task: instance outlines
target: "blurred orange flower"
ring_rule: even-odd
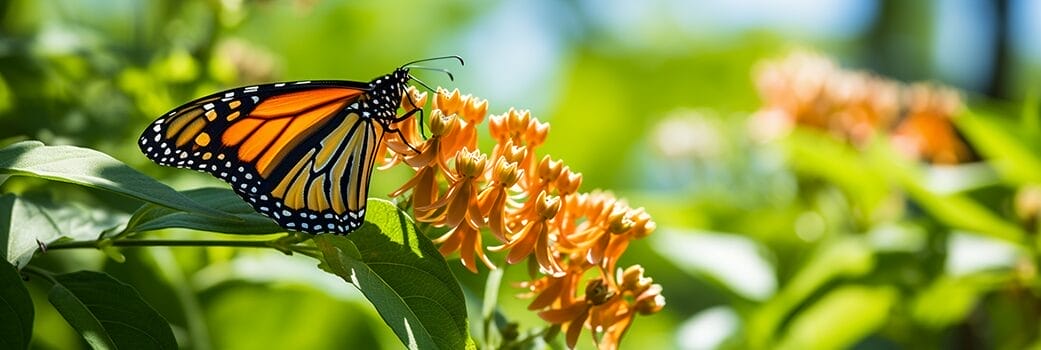
[[[782,136],[795,126],[799,126],[823,130],[856,146],[862,146],[878,133],[890,134],[895,147],[906,155],[925,161],[940,164],[954,164],[972,160],[972,155],[966,144],[957,133],[952,120],[961,110],[961,99],[956,91],[941,86],[921,83],[908,85],[865,72],[842,69],[829,59],[819,55],[807,53],[794,53],[783,59],[766,61],[756,67],[756,84],[764,105],[752,118],[752,134],[760,138],[769,139]]]

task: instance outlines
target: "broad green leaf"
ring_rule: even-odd
[[[748,321],[747,336],[752,348],[763,348],[774,341],[778,329],[786,318],[801,304],[827,283],[837,278],[861,276],[871,271],[875,264],[875,259],[871,248],[865,239],[849,237],[826,242],[806,261],[804,265],[776,295],[757,309]]]
[[[469,336],[466,306],[463,293],[440,253],[426,237],[417,233],[414,223],[391,203],[384,200],[369,199],[367,210],[367,223],[360,229],[347,236],[319,235],[314,238],[324,257],[321,267],[358,287],[376,308],[386,324],[390,326],[402,342],[410,349],[445,349],[476,348]]]
[[[888,143],[882,142],[876,142],[870,150],[871,159],[878,169],[887,169],[886,173],[919,205],[933,216],[948,226],[1013,242],[1022,245],[1025,234],[1021,228],[999,216],[989,208],[961,193],[950,193],[942,194],[936,193],[927,187],[927,179],[922,170],[920,165],[902,157],[896,153]]]
[[[919,291],[909,306],[911,316],[920,324],[935,329],[942,329],[958,323],[966,319],[976,305],[979,298],[987,292],[988,286],[1001,286],[1008,282],[996,280],[994,276],[981,274],[974,276],[958,277],[942,276],[938,278],[927,287]]]
[[[971,143],[1003,177],[1017,184],[1032,184],[1041,183],[1041,141],[1029,139],[1029,129],[1024,129],[1017,120],[978,113],[967,112],[959,116],[955,121],[959,129]]]
[[[172,209],[164,206],[148,203],[142,206],[132,217],[125,232],[140,232],[170,228],[182,228],[214,232],[234,234],[268,234],[286,231],[272,220],[258,213],[231,190],[219,188],[202,188],[181,192],[184,196],[202,205],[228,214],[233,217],[227,219],[201,215],[195,213]]]
[[[51,180],[71,183],[110,191],[160,205],[209,216],[237,220],[232,216],[218,212],[194,202],[167,186],[131,168],[125,164],[103,153],[85,148],[70,146],[47,146],[37,141],[24,141],[0,149],[0,174],[32,176]]]
[[[144,301],[134,288],[113,278],[108,274],[86,271],[53,276],[56,282],[49,293],[48,299],[72,327],[76,329],[93,348],[130,349],[177,349],[177,344],[170,327],[166,320]]]
[[[71,202],[61,206],[48,203],[38,203],[10,194],[0,196],[0,216],[8,220],[0,220],[0,253],[7,261],[20,267],[25,266],[42,244],[49,244],[63,237],[81,240],[96,239],[102,232],[117,227],[126,220],[127,215],[89,208]]]
[[[14,266],[6,262],[0,262],[0,321],[0,342],[0,348],[7,349],[28,349],[31,341],[34,315],[34,308],[28,291]]]
[[[790,163],[797,172],[829,181],[842,189],[865,210],[872,211],[884,202],[889,194],[889,187],[884,176],[879,175],[879,170],[863,160],[858,151],[843,142],[813,130],[806,130],[796,129],[784,142]]]
[[[794,318],[786,335],[778,345],[777,349],[840,349],[851,348],[858,341],[873,333],[885,323],[898,296],[896,290],[887,286],[879,287],[845,286],[831,292],[803,311]]]

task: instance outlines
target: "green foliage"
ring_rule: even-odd
[[[0,324],[0,344],[6,349],[28,349],[33,332],[33,322],[34,314],[33,305],[29,293],[16,269],[9,262],[0,262],[0,306],[0,319],[6,320]]]
[[[643,6],[626,21],[654,18],[644,28],[599,17],[616,10],[584,2],[560,4],[531,40],[553,35],[552,52],[561,59],[536,64],[550,73],[524,87],[490,72],[515,70],[514,62],[529,60],[527,47],[516,48],[507,61],[475,40],[495,23],[527,24],[516,3],[451,1],[421,3],[309,1],[0,1],[0,257],[0,325],[0,348],[66,348],[120,345],[145,339],[116,324],[134,325],[152,336],[158,346],[132,343],[129,348],[166,346],[193,349],[317,348],[494,347],[502,334],[520,335],[512,344],[527,348],[562,348],[559,335],[528,309],[516,282],[528,279],[523,266],[472,275],[449,256],[448,263],[409,219],[384,201],[371,201],[365,228],[346,237],[287,234],[270,220],[256,213],[221,182],[189,171],[153,166],[137,150],[137,137],[149,122],[178,104],[221,89],[284,79],[368,79],[411,59],[458,53],[468,58],[452,83],[419,72],[421,79],[489,99],[490,113],[503,113],[510,99],[553,127],[541,151],[584,174],[582,190],[610,189],[652,215],[660,232],[633,245],[618,266],[640,263],[663,288],[668,304],[660,314],[636,319],[620,348],[934,348],[961,345],[999,349],[1041,348],[1040,204],[1032,203],[1029,189],[1041,186],[1041,118],[1036,90],[1018,108],[969,94],[968,109],[953,121],[979,160],[958,166],[927,165],[898,156],[884,135],[864,145],[851,145],[819,131],[796,129],[782,140],[764,143],[750,135],[748,116],[761,106],[751,74],[759,61],[793,45],[823,48],[844,64],[875,63],[873,29],[861,37],[795,42],[767,30],[697,36],[698,26],[661,15],[673,5]],[[375,174],[370,196],[382,197],[408,179],[407,168]],[[674,135],[663,120],[700,120],[703,133]],[[691,141],[702,148],[679,156],[669,153]],[[900,62],[903,67],[929,68],[928,62]],[[914,76],[939,71],[913,68]],[[930,45],[901,45],[921,52]],[[590,348],[586,334],[578,348]]]
[[[391,203],[374,199],[367,202],[367,224],[347,237],[320,235],[314,238],[323,255],[322,268],[337,275],[361,290],[372,303],[381,306],[378,310],[383,319],[409,348],[471,349],[476,347],[469,336],[465,301],[462,292],[441,255],[430,241],[417,233],[414,223]]]
[[[792,322],[790,330],[776,347],[780,349],[827,349],[848,348],[867,336],[875,332],[888,320],[891,309],[897,298],[897,292],[890,287],[876,287],[844,286],[830,292],[797,316]]]
[[[177,344],[169,325],[151,306],[144,302],[134,288],[103,273],[83,271],[74,273],[53,275],[54,284],[47,298],[64,317],[84,338],[93,348],[112,349],[124,348],[129,349],[176,349]]]
[[[6,262],[24,266],[48,245],[50,250],[89,247],[99,249],[119,264],[127,259],[117,247],[139,243],[130,234],[176,228],[246,235],[261,235],[283,232],[274,222],[256,213],[230,190],[211,188],[177,192],[111,158],[92,150],[73,147],[48,147],[36,142],[21,142],[0,150],[0,171],[105,189],[146,201],[132,216],[116,215],[124,223],[114,222],[111,216],[99,219],[89,211],[72,205],[55,207],[43,206],[13,194],[0,196],[0,208],[7,224],[1,229]],[[321,266],[359,288],[373,304],[405,345],[421,348],[475,348],[469,336],[466,307],[462,292],[444,260],[428,238],[418,234],[412,221],[388,201],[371,200],[368,209],[369,223],[349,238],[325,235],[314,238],[318,248],[305,245],[311,236],[294,234],[268,241],[208,241],[213,245],[268,247],[290,254],[297,252],[321,258]],[[94,348],[177,348],[177,343],[167,321],[141,297],[134,288],[106,274],[87,271],[53,274],[30,265],[26,269],[53,283],[47,298],[76,331]],[[13,269],[3,278],[16,281],[4,289],[2,296],[13,304],[11,319],[32,320],[31,302],[17,294],[25,288]],[[21,322],[9,324],[8,333],[28,332],[31,328]],[[180,245],[193,245],[190,240]]]
[[[181,192],[184,196],[201,205],[218,210],[221,213],[232,214],[215,219],[212,214],[204,215],[197,213],[183,211],[151,203],[147,203],[134,213],[123,232],[125,234],[173,228],[181,228],[221,233],[255,235],[285,232],[275,222],[257,213],[236,194],[232,190],[217,188],[203,188]]]
[[[133,198],[184,211],[231,220],[237,219],[221,212],[202,206],[158,181],[144,175],[112,157],[90,149],[68,146],[47,146],[37,141],[24,141],[0,149],[0,174],[32,176],[50,180],[61,181],[111,191]]]
[[[25,266],[42,244],[49,244],[61,238],[80,239],[93,239],[98,237],[100,233],[108,231],[119,226],[119,222],[125,219],[125,215],[101,212],[75,205],[57,206],[53,204],[37,203],[30,199],[18,197],[11,194],[0,195],[0,213],[6,220],[0,221],[0,238],[6,243],[0,246],[0,253],[9,262],[19,267]]]

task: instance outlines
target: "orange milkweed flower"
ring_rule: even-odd
[[[500,241],[507,241],[509,234],[506,224],[507,215],[511,202],[509,198],[509,190],[524,175],[524,171],[518,168],[516,162],[509,162],[506,157],[499,157],[493,169],[491,182],[478,196],[478,204],[481,212],[487,219],[488,227]]]
[[[537,217],[528,220],[520,230],[503,245],[492,247],[488,250],[497,251],[510,250],[505,261],[511,264],[519,262],[534,252],[541,271],[546,274],[555,276],[565,273],[558,261],[558,254],[551,243],[557,234],[549,222],[556,216],[560,208],[560,200],[556,197],[548,197],[545,192],[541,192],[534,201],[537,213]]]
[[[654,222],[642,208],[633,209],[607,192],[580,193],[582,175],[547,155],[539,158],[535,151],[546,141],[550,125],[540,121],[524,110],[509,109],[506,113],[488,116],[490,134],[496,143],[489,157],[476,149],[477,125],[484,121],[487,110],[487,101],[439,88],[432,98],[433,106],[429,114],[431,138],[424,140],[414,131],[418,125],[412,117],[395,127],[412,130],[389,133],[387,166],[404,163],[416,169],[416,174],[391,196],[400,196],[411,191],[414,216],[417,221],[450,228],[448,232],[435,239],[441,253],[446,256],[458,252],[463,266],[476,273],[478,259],[492,270],[496,266],[484,251],[482,232],[486,231],[499,245],[487,247],[491,252],[505,252],[505,263],[514,264],[529,259],[538,265],[540,275],[519,284],[533,300],[528,307],[546,321],[563,328],[568,346],[574,347],[583,329],[590,329],[599,348],[615,348],[636,315],[655,313],[664,303],[659,286],[635,290],[632,283],[619,283],[633,268],[614,274],[615,264],[632,240],[642,238],[654,231]],[[419,107],[429,99],[410,88],[411,99]],[[591,269],[596,271],[596,277],[587,276]]]

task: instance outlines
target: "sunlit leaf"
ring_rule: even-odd
[[[998,117],[980,113],[965,113],[955,119],[959,129],[971,143],[1001,175],[1007,179],[1018,184],[1035,184],[1041,182],[1041,140],[1033,140],[1023,134],[1030,129],[1023,129],[1016,120]]]
[[[652,238],[652,242],[658,250],[686,271],[697,274],[704,274],[717,281],[730,291],[750,300],[764,300],[776,293],[777,283],[774,273],[774,268],[760,253],[761,249],[754,241],[739,235],[697,231],[660,230]]]
[[[38,203],[10,194],[0,196],[0,216],[8,218],[0,221],[0,253],[8,261],[20,267],[26,265],[41,245],[49,244],[63,237],[79,240],[95,239],[103,232],[118,226],[125,220],[128,215],[90,208],[74,203],[66,203],[61,206],[48,203]]]
[[[823,179],[838,186],[865,210],[872,211],[884,202],[889,193],[889,188],[886,178],[880,174],[878,169],[865,162],[852,147],[840,141],[813,130],[803,130],[797,129],[783,142],[788,154],[789,162],[796,171],[804,175]]]
[[[890,310],[897,299],[898,293],[891,287],[845,286],[832,291],[803,311],[794,318],[788,331],[777,347],[779,349],[838,349],[849,348],[884,325],[890,314]]]
[[[815,252],[810,257],[800,269],[778,293],[775,297],[758,307],[748,322],[747,333],[749,343],[755,348],[761,348],[773,342],[784,319],[802,303],[820,288],[836,278],[859,276],[868,273],[875,265],[874,255],[868,242],[864,239],[849,237],[826,242]]]
[[[74,328],[95,348],[154,349],[177,349],[177,344],[170,327],[163,317],[144,301],[134,288],[113,278],[107,274],[87,271],[55,275],[55,284],[49,293],[48,299],[69,323]]]
[[[76,184],[110,191],[155,204],[214,217],[237,220],[235,217],[216,211],[194,202],[167,186],[131,168],[125,164],[103,153],[85,148],[70,146],[47,146],[37,141],[24,141],[0,149],[0,174],[23,175]]]
[[[886,175],[893,179],[914,201],[933,216],[950,227],[993,237],[1021,244],[1025,235],[1021,228],[999,216],[983,204],[961,193],[937,193],[929,189],[926,178],[920,165],[898,155],[887,143],[877,142],[870,149],[870,158],[877,168],[887,169]]]
[[[0,262],[0,320],[4,320],[0,324],[0,348],[9,349],[28,349],[31,340],[33,331],[34,307],[28,291],[15,267],[7,262]]]
[[[314,238],[323,255],[323,268],[359,288],[376,308],[384,320],[407,347],[422,349],[445,349],[476,348],[469,336],[467,314],[464,295],[442,256],[426,237],[417,233],[414,223],[391,203],[383,200],[370,199],[367,208],[367,223],[360,229],[347,236],[319,235]]]
[[[958,277],[940,276],[928,286],[919,292],[909,305],[911,316],[921,324],[936,329],[941,329],[957,323],[966,318],[976,305],[977,301],[985,291],[984,285],[979,277]]]
[[[231,190],[220,188],[202,188],[181,192],[184,196],[201,205],[229,214],[231,218],[219,218],[173,209],[163,206],[150,203],[146,203],[136,212],[130,220],[126,232],[140,232],[170,228],[182,228],[214,232],[236,234],[266,234],[286,232],[272,220],[258,213]]]

